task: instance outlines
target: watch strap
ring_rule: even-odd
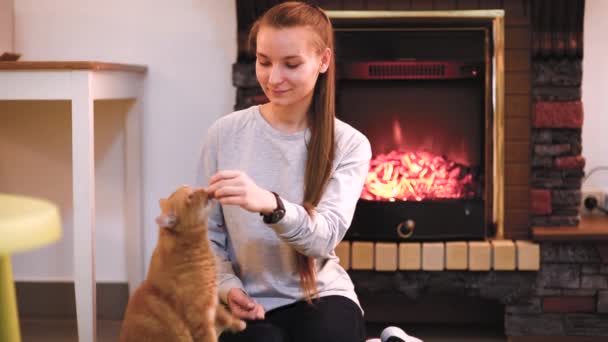
[[[260,216],[262,216],[265,223],[270,224],[276,223],[281,219],[282,219],[285,213],[285,210],[284,205],[279,195],[275,192],[271,192],[275,197],[277,206],[276,207],[271,213],[267,214],[260,213]]]

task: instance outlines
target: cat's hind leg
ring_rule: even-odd
[[[130,324],[130,326],[122,331],[120,338],[120,342],[159,342],[163,341],[180,342],[193,342],[193,338],[189,329],[182,321],[176,320],[169,324],[167,321],[157,319],[150,317],[140,316],[138,321]]]
[[[192,342],[193,340],[189,327],[183,319],[166,299],[160,296],[151,286],[145,284],[138,289],[129,302],[121,328],[120,342]]]

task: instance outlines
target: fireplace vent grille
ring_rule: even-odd
[[[388,80],[411,79],[463,79],[481,77],[482,63],[475,63],[455,61],[357,61],[355,62],[346,62],[338,64],[339,70],[339,79],[368,80]]]
[[[437,63],[432,64],[370,64],[368,70],[370,77],[403,77],[444,76],[445,74],[445,68],[443,64]]]

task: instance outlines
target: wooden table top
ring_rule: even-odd
[[[105,71],[125,71],[143,73],[147,72],[147,66],[131,64],[112,63],[93,61],[0,61],[0,71],[5,70],[82,70]]]

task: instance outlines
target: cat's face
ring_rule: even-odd
[[[183,186],[178,189],[166,199],[161,199],[159,202],[161,209],[161,215],[156,219],[159,226],[175,230],[177,232],[189,229],[194,227],[198,227],[207,221],[209,208],[209,197],[205,189],[201,188],[194,189],[188,186]]]

